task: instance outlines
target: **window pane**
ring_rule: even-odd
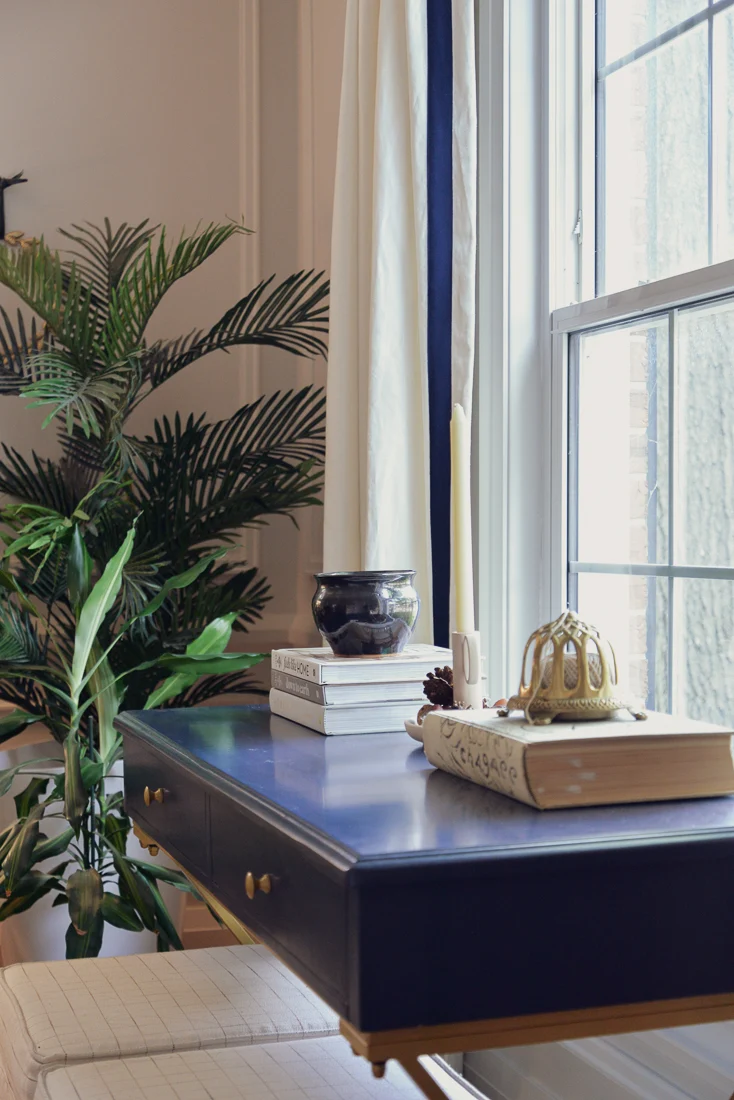
[[[734,303],[730,301],[717,306],[681,311],[678,316],[677,461],[675,528],[677,532],[675,558],[679,563],[700,566],[734,566]]]
[[[721,12],[714,20],[714,38],[713,67],[714,87],[712,100],[713,150],[713,196],[714,230],[713,235],[714,263],[734,257],[734,113],[731,108],[734,101],[734,8]]]
[[[594,574],[578,574],[578,614],[586,621],[597,627],[615,650],[622,685],[626,685],[636,700],[642,700],[649,709],[668,711],[668,680],[667,661],[668,639],[668,581],[660,578]]]
[[[600,92],[604,97],[604,134],[600,136],[604,189],[599,198],[602,238],[601,292],[609,292],[707,265],[708,259],[708,28],[704,23],[636,62],[626,65],[601,82]]]
[[[600,62],[606,64],[623,56],[706,7],[706,0],[606,0],[604,20],[606,55]]]
[[[579,377],[578,402],[578,561],[640,563],[667,561],[668,472],[668,326],[667,317],[635,327],[618,328],[577,337]]]
[[[734,719],[734,585],[730,580],[676,579],[676,664],[674,709],[697,719],[730,725]]]

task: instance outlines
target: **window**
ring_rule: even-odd
[[[734,715],[734,0],[578,0],[579,102],[588,115],[565,129],[579,135],[579,177],[593,180],[592,238],[574,226],[578,247],[593,256],[597,297],[554,312],[554,378],[567,400],[553,402],[556,458],[563,449],[553,499],[565,503],[565,599],[612,640],[629,687],[651,708],[686,712],[703,719],[731,723]],[[582,80],[593,69],[593,102],[584,104]]]

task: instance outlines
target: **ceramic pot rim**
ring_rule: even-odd
[[[339,571],[314,574],[316,581],[320,583],[336,580],[370,581],[375,580],[395,580],[401,578],[414,578],[417,570],[411,569],[404,570],[345,571]]]

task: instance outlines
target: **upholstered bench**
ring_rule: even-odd
[[[373,1078],[368,1063],[353,1054],[347,1042],[339,1037],[258,1046],[221,1048],[90,1063],[45,1070],[41,1074],[37,1096],[46,1100],[153,1100],[157,1098],[189,1100],[424,1100],[422,1094],[398,1065],[390,1062],[383,1080]]]
[[[14,1100],[30,1100],[35,1096],[39,1072],[56,1066],[192,1050],[198,1048],[267,1043],[336,1033],[339,1021],[329,1008],[263,946],[242,946],[122,957],[11,965],[0,972],[0,1064],[8,1080],[6,1094]]]

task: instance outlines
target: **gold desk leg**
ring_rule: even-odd
[[[251,944],[260,942],[243,924],[190,873],[176,864],[192,884],[197,892],[222,922],[236,938],[240,944]],[[140,843],[141,847],[148,849],[151,855],[156,856],[160,849],[154,840],[140,828],[138,824],[133,821],[133,831]]]
[[[418,1088],[429,1100],[447,1100],[447,1095],[423,1066],[419,1062],[417,1057],[410,1057],[396,1059]]]

